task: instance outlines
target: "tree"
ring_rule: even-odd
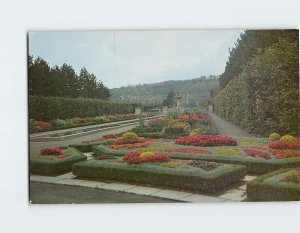
[[[173,107],[175,103],[175,92],[172,90],[170,90],[166,98],[165,100],[164,98],[163,105],[166,106]]]
[[[280,38],[288,41],[289,42],[294,42],[298,41],[298,30],[248,30],[242,33],[232,49],[229,49],[229,57],[224,72],[221,76],[219,81],[219,85],[222,90],[229,82],[229,81],[238,76],[241,72],[244,66],[253,59],[253,57],[266,48],[279,41]]]

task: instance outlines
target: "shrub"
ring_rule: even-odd
[[[150,163],[161,162],[167,162],[172,160],[167,156],[163,154],[155,154],[147,156],[139,156],[144,152],[138,151],[134,151],[136,152],[130,152],[128,153],[123,157],[124,161],[128,162],[130,164]],[[145,152],[143,153],[147,153],[149,152]]]
[[[43,155],[58,155],[62,153],[61,149],[57,147],[53,148],[45,148],[40,151],[40,154]]]
[[[66,126],[66,122],[64,120],[60,119],[56,119],[51,121],[51,125],[54,127],[62,127]]]
[[[232,137],[216,135],[196,135],[194,136],[190,136],[180,137],[175,140],[175,144],[189,145],[198,146],[204,146],[202,147],[211,146],[235,146],[238,144],[237,143],[236,139],[232,138]]]
[[[280,140],[280,141],[291,142],[296,142],[297,141],[296,138],[290,135],[285,135],[281,137]]]
[[[271,141],[275,141],[279,140],[281,136],[279,135],[281,134],[275,133],[271,133],[269,136],[269,140]]]
[[[122,135],[122,139],[126,140],[129,139],[137,139],[138,138],[137,134],[136,134],[132,132],[126,132]]]

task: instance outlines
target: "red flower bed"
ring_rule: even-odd
[[[189,116],[187,115],[181,115],[178,117],[180,121],[185,121],[189,119]]]
[[[38,126],[42,127],[43,128],[47,128],[51,127],[51,124],[49,122],[41,121],[37,121]]]
[[[211,154],[213,153],[207,150],[202,150],[190,148],[178,148],[176,149],[168,149],[163,151],[166,152],[171,152],[186,153],[201,154]]]
[[[180,137],[175,140],[175,144],[187,145],[200,146],[204,147],[209,146],[236,146],[237,144],[237,140],[231,137],[218,135],[195,135],[191,136],[188,136]]]
[[[254,157],[258,157],[266,159],[270,159],[270,156],[268,152],[258,150],[254,149],[245,149],[244,152],[249,156]]]
[[[150,144],[158,141],[155,139],[150,139],[138,138],[136,139],[119,139],[111,143],[113,145],[129,144],[140,143],[145,143]]]
[[[132,164],[150,163],[161,162],[167,162],[172,160],[167,156],[163,154],[155,154],[148,156],[141,156],[139,155],[144,152],[139,151],[136,151],[134,152],[130,152],[126,154],[123,158],[127,163]]]
[[[107,134],[105,135],[104,135],[100,138],[93,139],[89,140],[84,140],[80,142],[82,143],[88,143],[92,142],[101,141],[114,138],[117,138],[117,135],[113,134]]]
[[[196,113],[194,113],[191,117],[191,119],[196,120],[201,118],[201,115]]]
[[[105,134],[107,135],[103,135],[102,138],[105,139],[117,138],[117,135],[115,134]]]
[[[126,148],[129,149],[140,148],[145,147],[149,144],[147,143],[135,143],[131,144],[127,144],[113,145],[109,145],[109,148],[114,149]]]
[[[300,141],[293,142],[283,141],[275,141],[268,143],[269,148],[276,149],[300,149]]]
[[[65,156],[61,154],[60,154],[55,157],[59,159],[65,158]]]
[[[300,157],[300,151],[293,150],[287,149],[277,149],[272,151],[275,158],[280,159],[294,157]]]
[[[62,152],[60,148],[56,147],[54,148],[45,148],[40,151],[40,154],[43,155],[58,155],[62,153],[60,152]]]

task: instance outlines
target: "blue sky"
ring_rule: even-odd
[[[111,88],[130,85],[159,82],[167,80],[175,80],[190,79],[210,74],[217,75],[223,73],[229,54],[229,50],[234,44],[243,30],[185,30],[181,31],[97,31],[65,32],[29,32],[29,54],[35,58],[39,56],[46,60],[51,67],[55,65],[61,66],[64,63],[71,65],[78,74],[82,67],[86,67],[89,72],[95,74],[98,79],[102,81],[107,87]]]

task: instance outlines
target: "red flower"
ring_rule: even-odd
[[[283,141],[275,141],[268,143],[269,148],[276,149],[300,149],[300,141],[293,142]]]
[[[166,152],[173,152],[186,153],[201,154],[211,154],[213,153],[207,150],[202,150],[190,148],[179,148],[177,149],[168,149],[163,151]]]
[[[273,150],[273,156],[274,154],[275,158],[280,159],[292,157],[300,157],[300,151],[293,150],[287,149],[275,149],[277,150]]]
[[[134,152],[130,152],[126,154],[123,158],[127,163],[132,164],[150,163],[161,162],[167,162],[172,160],[167,156],[163,154],[155,154],[148,156],[141,156],[139,155],[144,152],[139,151],[136,151]]]
[[[266,159],[270,159],[270,156],[268,152],[256,150],[254,149],[245,149],[244,151],[248,156],[255,157],[260,157]]]
[[[203,146],[201,147],[210,146],[236,146],[237,144],[237,140],[231,137],[218,135],[194,135],[192,136],[188,136],[180,137],[175,140],[175,144],[189,145],[198,146]]]
[[[65,158],[66,157],[62,154],[60,154],[55,157],[59,159]]]
[[[103,135],[102,138],[104,139],[117,138],[117,135],[115,134],[105,134],[107,135]]]
[[[47,128],[51,127],[51,124],[49,122],[41,121],[37,121],[38,126],[42,128]]]
[[[189,116],[187,115],[180,115],[179,118],[179,120],[184,121],[188,120],[189,118]]]
[[[62,152],[60,148],[56,147],[54,148],[45,148],[40,151],[40,154],[43,155],[58,155],[62,153],[60,152]]]

